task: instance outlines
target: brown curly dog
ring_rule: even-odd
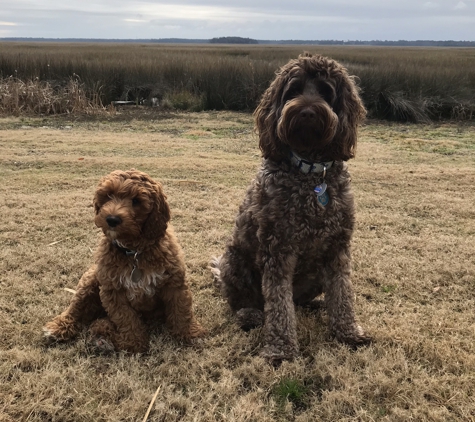
[[[168,222],[170,218],[170,211],[160,184],[154,181],[145,173],[133,169],[129,171],[114,171],[100,180],[94,197],[95,223],[103,232],[96,254],[96,263],[81,278],[69,307],[61,314],[45,325],[43,329],[45,337],[51,341],[66,341],[77,335],[82,325],[93,323],[89,327],[91,345],[100,352],[122,350],[134,353],[147,351],[149,343],[149,330],[146,322],[152,322],[161,316],[165,316],[167,324],[173,334],[186,340],[203,335],[204,331],[192,314],[192,295],[185,279],[185,266],[182,251]]]
[[[306,54],[289,62],[278,71],[276,77],[265,93],[255,113],[259,144],[263,154],[262,166],[248,190],[237,217],[233,237],[222,256],[214,259],[211,265],[216,280],[242,328],[247,329],[264,324],[264,348],[261,354],[272,362],[295,358],[298,352],[295,310],[294,304],[313,306],[319,302],[313,300],[323,292],[331,331],[338,340],[354,346],[368,343],[370,339],[355,320],[353,291],[350,279],[350,242],[354,225],[354,203],[350,185],[350,178],[345,161],[353,157],[357,139],[357,128],[366,113],[353,80],[338,62],[321,56]]]

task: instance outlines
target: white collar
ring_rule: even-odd
[[[324,178],[328,169],[333,165],[334,161],[324,162],[318,163],[314,163],[304,159],[294,152],[290,150],[290,160],[292,164],[298,168],[301,172],[305,174],[314,173],[323,173],[322,177]]]

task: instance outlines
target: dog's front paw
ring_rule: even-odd
[[[89,348],[92,352],[97,354],[104,355],[112,353],[116,350],[111,340],[99,335],[90,335],[90,337],[88,340],[88,344]]]
[[[245,331],[249,331],[249,330],[263,325],[264,321],[264,314],[261,310],[252,308],[242,308],[236,312],[235,317],[236,321],[240,328]]]
[[[55,328],[51,326],[53,324],[49,323],[42,328],[43,334],[43,338],[46,343],[47,344],[51,344],[59,341],[59,337],[57,336]]]
[[[274,345],[266,344],[260,353],[260,356],[264,358],[271,364],[274,366],[278,366],[285,360],[292,360],[297,357],[298,353],[297,347],[292,346],[288,345],[283,347],[278,347]]]
[[[369,345],[373,340],[370,336],[366,334],[361,326],[355,325],[351,331],[346,327],[340,330],[334,330],[336,339],[341,342],[346,344],[355,349],[361,346]]]
[[[177,324],[171,327],[171,332],[173,336],[182,341],[187,342],[191,342],[195,339],[202,337],[207,334],[207,330],[203,328],[199,322],[192,317],[191,321],[187,321],[179,325]]]
[[[207,334],[207,330],[200,325],[197,321],[194,321],[190,326],[189,333],[186,337],[190,340],[193,340],[204,336]]]
[[[66,341],[76,336],[78,332],[78,326],[71,320],[59,316],[50,321],[42,328],[44,339],[48,345],[57,342]]]

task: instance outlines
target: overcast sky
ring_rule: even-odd
[[[456,40],[475,41],[475,0],[401,0],[393,1],[377,0],[355,1],[326,0],[174,0],[163,1],[89,0],[2,0],[0,7],[0,37],[87,38],[121,38],[126,39],[175,38],[206,39],[223,36],[238,36],[264,40],[283,40],[292,39],[315,40],[329,39],[348,40]]]

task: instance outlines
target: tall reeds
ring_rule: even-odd
[[[3,43],[0,50],[0,81],[3,93],[8,85],[16,93],[23,92],[34,83],[46,90],[44,97],[56,96],[59,88],[75,82],[89,102],[85,109],[119,100],[131,100],[142,103],[157,103],[181,109],[198,110],[218,109],[253,110],[278,67],[305,50],[329,56],[345,64],[350,73],[358,77],[363,99],[372,117],[415,122],[444,119],[473,119],[475,111],[475,49],[465,48],[370,47],[334,46],[249,46],[128,44]],[[14,100],[10,94],[0,96],[0,110],[6,113],[27,111],[37,113],[62,113],[77,109],[63,104],[48,108],[44,101],[32,106],[32,88],[28,88],[29,95],[20,95]],[[71,95],[75,90],[70,86],[63,94]],[[12,78],[22,88],[9,85]]]
[[[63,84],[58,86],[53,86],[49,81],[42,81],[37,78],[24,81],[16,77],[0,78],[0,113],[17,116],[24,114],[39,114],[43,115],[54,114],[85,113],[91,113],[103,108],[100,97],[100,88],[96,87],[96,89],[88,93],[84,86],[77,79],[71,78]]]

